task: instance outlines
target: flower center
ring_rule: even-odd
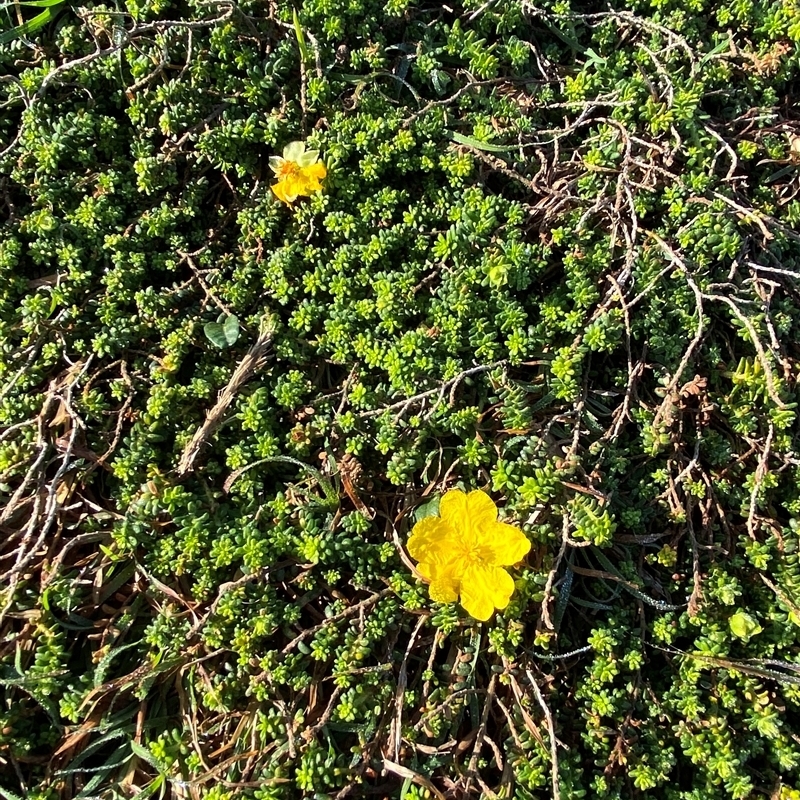
[[[279,171],[277,176],[279,180],[284,180],[296,176],[300,171],[299,165],[295,162],[284,160],[280,165]]]
[[[489,549],[486,545],[474,542],[470,543],[462,543],[461,558],[468,563],[473,564],[483,564],[489,559],[490,555]]]

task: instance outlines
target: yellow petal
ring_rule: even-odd
[[[460,582],[452,570],[453,562],[445,563],[435,562],[419,564],[420,573],[430,581],[429,594],[433,601],[442,603],[455,602],[458,598]]]
[[[491,554],[488,558],[489,563],[495,566],[510,566],[518,562],[530,551],[531,543],[520,529],[515,526],[501,522],[494,522],[489,526],[482,529],[481,533],[485,544]]]
[[[495,522],[497,518],[497,509],[494,503],[486,493],[480,490],[475,490],[467,494],[460,490],[451,490],[444,495],[440,503],[440,513],[443,518],[448,520],[454,527],[465,531],[478,528]]]
[[[429,590],[430,597],[434,602],[445,603],[455,602],[458,598],[459,582],[455,580],[449,574],[430,583]]]
[[[505,609],[515,588],[513,579],[505,570],[499,567],[480,564],[472,564],[467,568],[460,583],[461,603],[467,612],[477,620],[486,621],[490,618],[495,609]]]
[[[296,172],[285,179],[287,186],[287,194],[294,195],[294,198],[308,194],[306,190],[307,182],[300,172]]]
[[[277,198],[290,206],[296,198],[296,194],[291,196],[287,194],[287,181],[280,181],[271,187]]]
[[[453,555],[454,543],[454,531],[448,523],[439,517],[426,517],[415,524],[407,544],[408,551],[412,558],[420,562],[429,562],[433,556],[446,560]]]
[[[485,491],[475,490],[466,495],[466,500],[469,517],[474,527],[481,527],[495,522],[497,518],[497,508],[494,502]]]
[[[310,180],[318,181],[325,178],[327,174],[326,168],[324,162],[315,162],[309,166],[302,168],[302,172]]]
[[[322,186],[320,182],[320,178],[325,176],[324,165],[313,165],[310,167],[301,169],[298,178],[303,184],[303,188],[299,193],[309,197],[314,193],[322,190]],[[322,166],[322,171],[314,168],[318,166]]]
[[[463,573],[463,565],[456,560],[439,553],[431,553],[428,560],[421,562],[418,566],[418,570],[424,579],[430,583],[429,593],[432,600],[443,603],[452,602],[458,599],[460,580],[460,573]]]
[[[302,196],[310,196],[323,188],[317,183],[315,185],[304,179],[298,188],[298,194]]]
[[[461,524],[466,514],[467,509],[466,500],[467,495],[461,489],[454,489],[447,492],[441,497],[439,510],[441,517],[446,519],[454,525]]]

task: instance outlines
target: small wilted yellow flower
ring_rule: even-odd
[[[275,156],[271,157],[269,161],[270,167],[277,177],[278,182],[271,187],[278,199],[290,205],[300,196],[309,196],[322,189],[321,181],[327,174],[325,164],[319,160],[319,152],[314,150],[305,151],[305,143],[299,141],[288,144],[283,151],[283,157]]]
[[[459,490],[450,490],[441,498],[440,517],[425,517],[414,526],[407,545],[410,555],[419,562],[418,571],[430,584],[429,592],[432,600],[439,602],[453,602],[460,596],[462,605],[471,616],[482,621],[488,620],[494,611],[505,609],[514,590],[514,581],[504,567],[517,563],[529,552],[531,545],[520,529],[512,525],[497,521],[497,507],[487,494],[479,490],[466,494]]]

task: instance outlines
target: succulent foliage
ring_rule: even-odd
[[[40,11],[19,4],[0,37],[0,570],[0,793],[10,798],[191,796],[210,800],[361,796],[549,798],[793,798],[800,784],[800,515],[797,404],[800,250],[800,8],[794,0],[426,1],[378,0],[229,1],[127,0],[51,11],[46,22],[18,29]],[[433,497],[454,486],[488,489],[533,544],[508,608],[480,625],[454,606],[433,604],[403,559],[403,543]],[[296,140],[319,152],[327,170],[323,191],[288,207],[274,197],[268,160]]]

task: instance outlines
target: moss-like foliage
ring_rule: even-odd
[[[659,798],[670,800],[800,796],[800,465],[797,422],[800,249],[799,8],[794,0],[706,0],[421,2],[362,0],[199,2],[130,0],[59,10],[31,41],[20,33],[0,44],[0,636],[0,795],[11,798],[191,796],[208,800],[360,797]],[[403,544],[432,499],[453,486],[486,489],[533,542],[508,609],[481,625],[455,605],[436,605],[412,572]],[[320,151],[328,171],[323,191],[288,208],[274,197],[268,159],[294,140]]]

